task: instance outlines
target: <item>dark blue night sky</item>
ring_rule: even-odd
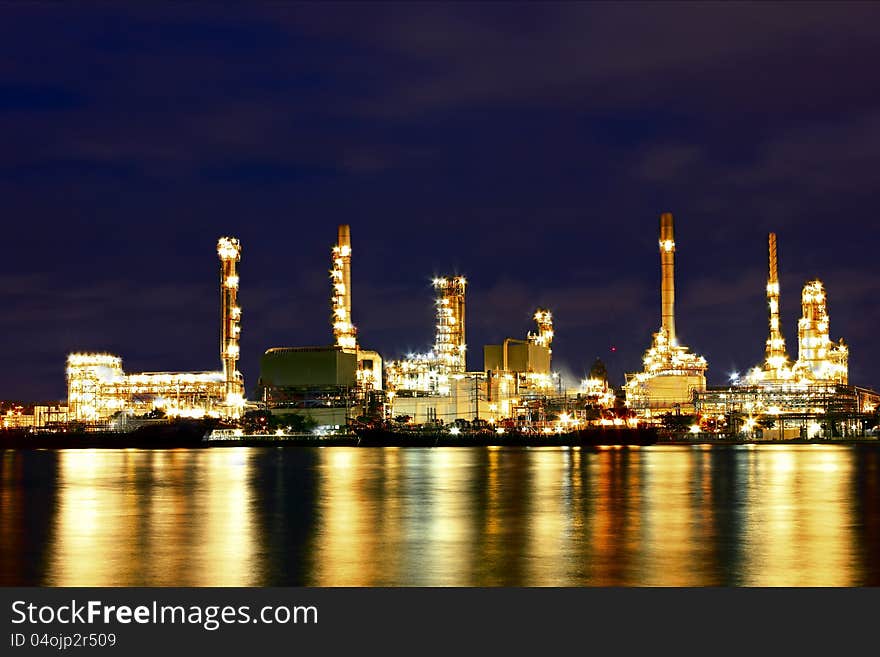
[[[160,4],[158,8],[11,3],[0,6],[0,309],[0,399],[55,399],[65,397],[64,360],[70,350],[102,350],[122,355],[126,371],[219,369],[216,238],[230,234],[242,239],[243,370],[249,392],[256,382],[260,354],[270,346],[330,344],[328,256],[339,222],[352,225],[354,317],[363,345],[390,357],[430,347],[433,331],[430,280],[434,274],[460,273],[468,276],[468,366],[482,368],[482,344],[526,334],[536,305],[556,314],[555,364],[570,375],[581,376],[597,356],[605,360],[616,384],[636,368],[659,323],[658,216],[666,210],[676,215],[678,331],[683,342],[708,358],[710,385],[761,361],[766,337],[766,234],[778,232],[785,337],[794,356],[801,286],[808,278],[821,277],[828,289],[832,336],[850,343],[852,383],[879,386],[880,110],[878,4],[609,4],[294,4]]]

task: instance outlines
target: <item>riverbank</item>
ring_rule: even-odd
[[[794,438],[790,439],[748,438],[740,438],[722,437],[714,438],[700,437],[692,439],[685,437],[660,437],[656,445],[690,445],[694,446],[705,445],[841,445],[851,444],[856,445],[880,445],[880,438],[872,436],[865,437],[829,438]]]
[[[751,445],[880,445],[880,438],[875,436],[836,438],[811,438],[778,439],[698,435],[659,435],[652,429],[609,428],[554,434],[480,432],[456,434],[447,432],[393,431],[376,430],[322,435],[307,433],[279,435],[273,434],[244,434],[232,432],[219,436],[202,422],[193,421],[149,426],[130,432],[96,432],[74,431],[51,433],[35,433],[27,431],[0,431],[0,449],[173,449],[177,448],[337,446],[358,447],[537,447],[555,446],[584,447],[667,445],[672,446]]]

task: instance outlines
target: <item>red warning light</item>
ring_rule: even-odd
[[[612,352],[616,352],[616,346],[611,346],[611,350]]]

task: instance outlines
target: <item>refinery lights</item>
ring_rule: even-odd
[[[357,329],[351,322],[352,299],[351,294],[351,240],[350,227],[346,225],[339,225],[337,235],[337,243],[333,246],[331,255],[332,267],[330,272],[332,283],[331,305],[332,311],[332,324],[336,345],[346,351],[357,351]]]
[[[451,392],[449,377],[464,374],[466,369],[465,316],[465,295],[467,282],[464,276],[451,277],[435,277],[431,283],[437,293],[435,300],[436,323],[434,348],[428,353],[408,355],[406,359],[388,362],[386,369],[386,376],[389,388],[447,395]]]
[[[160,410],[171,417],[239,417],[245,404],[243,377],[238,369],[241,309],[237,304],[239,281],[237,266],[242,251],[239,240],[229,237],[221,237],[216,245],[220,263],[221,318],[220,353],[222,372],[160,372],[127,374],[122,370],[122,358],[110,354],[94,353],[71,353],[67,360],[68,403],[70,420],[94,423],[106,422],[122,411],[129,414]]]
[[[767,289],[769,316],[769,330],[764,364],[750,370],[743,384],[767,387],[794,386],[804,388],[810,385],[831,383],[848,384],[848,348],[841,339],[836,345],[830,338],[830,322],[826,306],[827,298],[823,283],[819,280],[807,281],[802,292],[802,316],[798,323],[798,360],[792,364],[786,351],[784,338],[781,331],[780,308],[780,288],[778,276],[777,239],[772,232],[769,236],[769,275]]]

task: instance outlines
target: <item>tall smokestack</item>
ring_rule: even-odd
[[[780,369],[788,360],[785,345],[785,341],[781,331],[780,320],[780,288],[778,276],[777,242],[775,233],[770,233],[768,241],[769,273],[767,288],[767,293],[769,312],[769,334],[766,346],[766,364],[769,369]]]
[[[243,394],[243,383],[237,368],[240,350],[239,346],[241,310],[237,303],[237,296],[239,285],[239,278],[237,272],[237,264],[240,259],[241,249],[239,239],[222,236],[218,241],[217,249],[220,260],[221,324],[220,351],[227,403],[233,403],[234,399]]]
[[[661,288],[662,328],[666,330],[668,338],[670,344],[677,344],[675,327],[674,304],[675,295],[674,286],[674,260],[675,246],[673,224],[673,215],[669,213],[662,213],[660,219],[660,239],[661,273],[662,277]]]
[[[337,346],[347,350],[353,350],[357,349],[356,329],[352,323],[351,308],[351,238],[349,225],[339,225],[337,242],[332,251],[333,265],[331,272],[333,291],[331,299],[333,314],[333,329]]]

